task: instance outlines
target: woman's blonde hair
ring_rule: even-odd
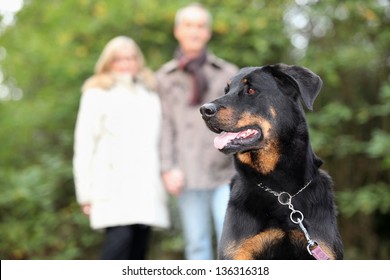
[[[111,64],[115,57],[118,52],[124,48],[129,48],[134,50],[140,69],[136,76],[134,77],[137,82],[141,82],[148,88],[155,91],[156,83],[155,78],[153,73],[150,69],[145,66],[145,61],[144,56],[141,50],[134,40],[129,37],[125,36],[119,36],[110,40],[105,46],[98,60],[95,65],[94,72],[95,74],[86,81],[82,87],[82,91],[92,87],[100,87],[106,89],[110,88],[114,84],[115,80],[113,76],[110,72],[111,70]]]

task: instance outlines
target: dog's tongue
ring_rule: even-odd
[[[219,150],[224,148],[228,142],[238,137],[238,136],[241,132],[234,133],[230,132],[221,132],[219,135],[214,138],[214,144],[215,148],[219,149]]]

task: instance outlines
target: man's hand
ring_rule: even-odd
[[[164,173],[163,173],[162,177],[166,188],[169,193],[175,196],[179,196],[184,186],[184,173],[179,169],[173,169]]]

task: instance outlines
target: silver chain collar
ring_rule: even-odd
[[[298,224],[308,242],[307,249],[310,254],[313,255],[311,249],[316,246],[318,246],[318,242],[314,240],[312,240],[307,230],[304,226],[303,224],[304,216],[302,212],[298,210],[295,209],[291,201],[293,197],[297,196],[300,193],[305,189],[311,184],[312,180],[310,180],[306,185],[293,195],[292,195],[287,192],[279,192],[274,191],[268,187],[267,186],[263,186],[261,182],[257,185],[262,189],[271,194],[277,197],[280,204],[284,206],[288,206],[288,207],[291,211],[290,215],[290,219],[294,224]]]
[[[291,199],[300,193],[305,189],[311,184],[312,180],[310,180],[307,184],[296,193],[294,195],[290,195],[290,194],[286,192],[282,192],[278,193],[279,192],[274,191],[266,186],[263,186],[262,183],[259,183],[258,186],[264,190],[272,194],[277,197],[278,197],[278,200],[280,203],[279,198],[283,193],[283,195],[287,195],[290,201],[291,201]]]

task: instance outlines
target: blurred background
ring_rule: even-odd
[[[92,231],[76,203],[72,173],[73,135],[82,82],[92,74],[94,64],[107,41],[118,35],[128,35],[139,43],[151,68],[155,70],[172,57],[176,44],[172,34],[173,21],[177,9],[191,2],[183,0],[108,0],[0,0],[0,259],[97,259],[103,233]],[[218,55],[241,66],[256,66],[281,62],[306,66],[322,77],[324,85],[312,112],[307,113],[314,150],[326,163],[322,166],[334,178],[341,234],[344,242],[346,259],[390,259],[390,4],[389,0],[249,0],[245,1],[225,0],[205,0],[200,2],[210,9],[214,17],[213,34],[210,49]],[[150,259],[183,259],[183,242],[175,204],[171,202],[173,225],[169,231],[154,231]]]

